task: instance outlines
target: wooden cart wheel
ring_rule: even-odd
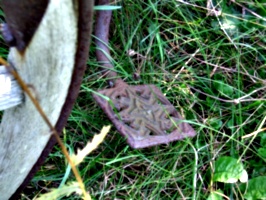
[[[79,89],[86,66],[89,46],[89,40],[91,32],[92,16],[94,1],[90,0],[79,0],[75,1],[69,0],[0,0],[1,6],[5,12],[8,30],[12,34],[7,37],[7,41],[11,46],[7,61],[13,64],[25,82],[29,85],[46,114],[59,133],[60,133],[65,125],[79,91]],[[25,95],[23,103],[15,107],[6,110],[2,118],[0,129],[0,200],[12,199],[16,199],[19,194],[25,186],[31,179],[53,147],[55,140],[50,131],[47,125],[36,110],[29,98]]]

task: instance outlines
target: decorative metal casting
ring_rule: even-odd
[[[153,85],[144,85],[130,86],[120,79],[116,81],[115,87],[99,91],[103,96],[95,94],[93,96],[97,102],[104,111],[120,133],[127,138],[127,141],[132,148],[143,148],[153,146],[160,144],[166,144],[173,141],[182,139],[186,137],[192,137],[196,135],[195,131],[189,124],[184,122],[181,116],[174,107],[165,97],[157,87]]]
[[[108,46],[108,39],[109,29],[112,12],[111,10],[106,10],[104,11],[98,11],[95,29],[96,42],[96,56],[103,69],[103,74],[109,81],[111,88],[99,91],[100,94],[94,94],[93,97],[104,111],[120,133],[127,138],[127,141],[132,148],[143,148],[171,142],[176,140],[180,140],[186,137],[192,137],[196,135],[195,131],[193,129],[189,124],[185,122],[181,116],[155,85],[144,85],[130,86],[121,79],[116,79],[117,75],[111,62],[110,50]],[[109,5],[109,0],[100,0],[100,5]]]

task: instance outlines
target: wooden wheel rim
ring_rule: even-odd
[[[93,1],[50,0],[42,20],[23,54],[15,48],[10,49],[8,60],[13,63],[16,67],[20,75],[26,83],[32,85],[36,97],[50,120],[58,132],[61,132],[67,120],[79,91],[79,89],[86,66],[91,29],[92,19]],[[24,103],[18,106],[5,111],[1,124],[0,131],[0,199],[16,199],[18,195],[41,165],[55,143],[55,139],[52,136],[48,127],[37,112],[27,97]]]

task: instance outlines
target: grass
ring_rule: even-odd
[[[237,3],[226,1],[213,2],[222,12],[221,16],[207,15],[206,1],[193,0],[188,4],[180,0],[148,1],[133,0],[116,1],[114,5],[121,5],[122,9],[113,12],[110,42],[111,51],[115,64],[115,69],[126,82],[133,85],[140,84],[156,84],[176,108],[196,130],[197,136],[193,138],[155,147],[139,150],[131,149],[126,143],[124,138],[113,128],[99,148],[87,157],[79,168],[85,184],[94,199],[207,199],[211,191],[221,189],[228,198],[239,199],[243,197],[238,183],[232,184],[219,183],[211,181],[214,161],[223,156],[229,156],[241,160],[251,179],[260,176],[266,176],[266,156],[260,153],[259,149],[266,147],[265,141],[266,131],[258,133],[255,137],[241,138],[265,126],[266,106],[265,40],[266,14],[265,8],[257,1],[245,1],[241,0]],[[106,80],[100,77],[100,66],[96,63],[94,42],[91,47],[87,70],[81,89],[79,97],[73,110],[62,138],[64,142],[71,151],[81,148],[105,125],[111,124],[108,119],[92,98],[91,91],[96,91],[107,86]],[[60,149],[56,146],[46,162],[41,168],[23,194],[21,199],[32,199],[35,195],[46,192],[51,188],[58,187],[65,175],[68,181],[74,180],[73,175],[67,171],[67,165]],[[132,77],[134,73],[140,74],[140,79],[136,80]],[[128,56],[129,51],[135,51],[135,56]],[[74,195],[64,199],[80,199]],[[250,8],[250,12],[242,7]]]

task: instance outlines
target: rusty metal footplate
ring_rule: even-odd
[[[107,115],[120,133],[126,138],[129,145],[133,148],[143,148],[163,144],[167,144],[173,141],[180,140],[186,137],[192,137],[197,134],[189,124],[184,122],[182,117],[156,86],[152,85],[144,85],[130,86],[120,79],[116,81],[115,87],[98,91],[102,95],[96,94],[93,95],[94,98]]]

